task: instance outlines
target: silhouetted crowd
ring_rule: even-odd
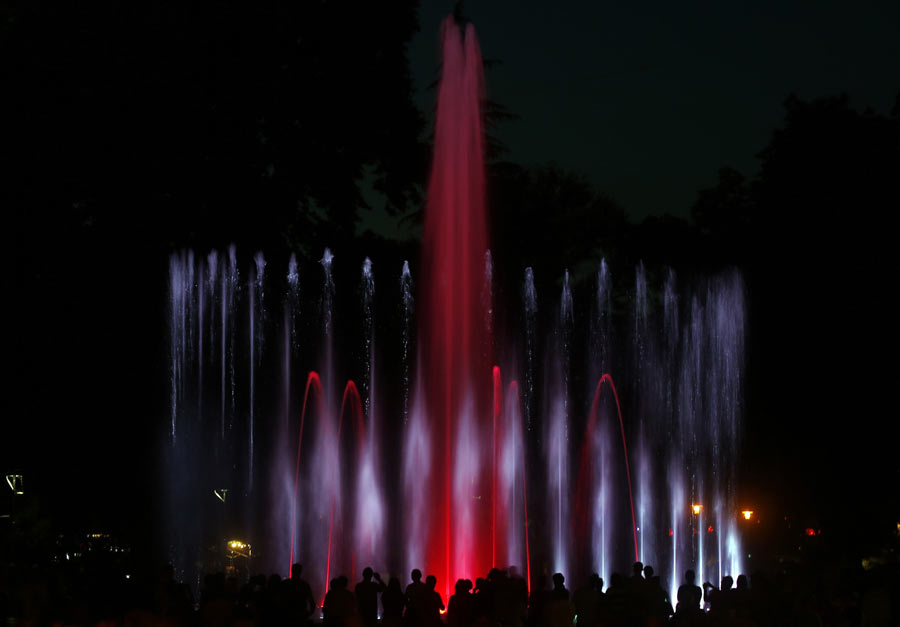
[[[394,576],[386,581],[369,567],[363,570],[362,579],[352,586],[344,575],[333,578],[321,604],[315,600],[311,586],[303,579],[301,564],[293,565],[290,577],[255,575],[245,582],[221,572],[204,576],[197,599],[188,585],[176,581],[172,567],[165,567],[154,581],[137,582],[124,577],[90,573],[69,577],[35,568],[20,570],[6,567],[0,574],[0,612],[7,627],[307,627],[320,621],[326,627],[519,627],[651,627],[667,625],[682,627],[805,627],[897,625],[898,613],[898,567],[892,564],[869,572],[845,569],[830,577],[809,569],[780,569],[773,580],[764,575],[724,577],[718,587],[708,582],[698,585],[693,571],[687,570],[673,600],[651,567],[637,562],[628,576],[613,572],[608,586],[595,572],[571,595],[562,574],[534,577],[532,589],[515,570],[492,569],[484,578],[458,580],[445,606],[434,575],[425,576],[416,568],[405,586]]]

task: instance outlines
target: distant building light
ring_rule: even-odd
[[[744,510],[740,513],[744,519],[750,521],[753,517],[754,511],[752,510]]]
[[[692,507],[692,511],[694,515],[698,515],[702,512],[703,506],[699,504],[693,504]]]
[[[805,535],[808,536],[813,536],[817,535],[815,529],[811,528],[806,528],[805,531]]]
[[[714,533],[714,527],[711,525],[709,525],[707,529],[707,532],[710,533]]]

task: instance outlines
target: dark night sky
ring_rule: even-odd
[[[526,164],[555,163],[585,172],[600,189],[616,198],[633,219],[668,213],[686,217],[699,189],[713,185],[718,167],[731,166],[752,177],[757,171],[755,155],[767,142],[773,129],[783,120],[782,101],[792,92],[805,99],[849,93],[853,106],[887,113],[895,101],[900,63],[900,3],[889,1],[738,0],[731,2],[549,2],[500,0],[466,3],[465,12],[477,28],[484,58],[502,61],[486,74],[489,96],[522,117],[500,131],[515,161]],[[422,110],[431,111],[434,93],[422,89],[433,80],[437,56],[436,30],[442,16],[452,11],[453,1],[425,1],[420,12],[420,31],[409,50]]]

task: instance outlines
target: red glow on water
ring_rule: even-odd
[[[439,88],[434,136],[434,155],[429,182],[422,253],[422,315],[419,319],[424,378],[423,386],[430,429],[436,441],[444,440],[432,449],[433,472],[427,479],[430,502],[409,504],[433,512],[426,542],[425,571],[442,577],[448,599],[453,582],[474,572],[487,572],[493,553],[487,531],[492,515],[486,500],[473,499],[492,488],[489,475],[466,489],[467,507],[471,507],[473,531],[466,546],[454,546],[454,490],[452,469],[457,446],[455,441],[457,417],[469,402],[475,416],[486,422],[491,401],[488,375],[491,366],[490,343],[480,302],[487,237],[484,184],[483,135],[481,108],[483,86],[481,53],[471,23],[465,27],[465,37],[451,17],[442,24],[442,74]],[[453,564],[453,559],[468,560],[465,573],[462,564]],[[488,425],[481,424],[475,426],[486,431]]]
[[[589,483],[595,473],[591,472],[594,455],[592,450],[593,436],[598,420],[598,410],[603,384],[607,382],[614,397],[620,429],[628,489],[635,557],[635,561],[640,561],[636,522],[628,451],[623,418],[618,395],[611,375],[607,373],[602,375],[596,386],[590,412],[589,421],[585,428],[584,442],[582,446],[580,465],[576,494],[576,538],[580,538],[582,542],[587,539],[588,534],[587,530],[588,510],[590,506]]]
[[[308,376],[305,388],[301,412],[301,416],[298,439],[297,452],[295,471],[295,480],[292,501],[290,555],[289,570],[289,577],[291,577],[294,560],[294,556],[296,529],[296,518],[297,496],[303,436],[306,413],[307,412],[310,390],[314,389],[318,403],[319,414],[323,415],[322,398],[322,388],[319,375],[315,371],[311,371]]]

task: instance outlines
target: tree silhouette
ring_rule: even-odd
[[[23,5],[14,9],[3,44],[3,73],[10,97],[4,100],[5,119],[14,121],[8,143],[20,172],[11,185],[16,204],[38,206],[80,229],[98,229],[127,238],[209,246],[236,239],[254,247],[273,243],[315,248],[352,237],[364,201],[359,184],[369,174],[374,189],[385,195],[387,211],[399,212],[417,201],[416,183],[421,181],[420,115],[414,106],[405,46],[418,27],[415,1],[378,6],[358,1],[274,4],[241,1],[224,4],[205,1],[175,8],[155,1],[127,7]]]

